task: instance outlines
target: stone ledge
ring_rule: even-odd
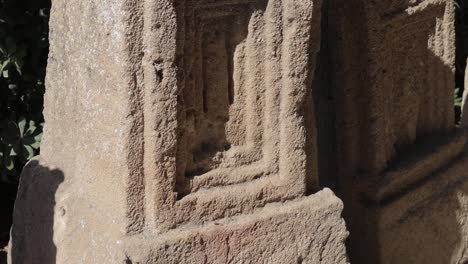
[[[252,214],[233,217],[209,223],[203,226],[190,226],[170,231],[161,235],[144,233],[127,239],[126,244],[131,246],[127,247],[127,263],[244,263],[245,259],[252,263],[347,263],[346,249],[344,243],[348,235],[344,221],[340,216],[344,205],[328,188],[318,193],[295,201],[268,205]]]
[[[431,142],[432,144],[418,148],[407,153],[399,164],[395,164],[395,166],[386,172],[375,181],[370,184],[364,195],[367,199],[376,204],[383,203],[421,181],[429,177],[435,172],[451,162],[463,151],[466,141],[466,135],[464,131],[456,131],[456,133],[445,140],[437,142]]]

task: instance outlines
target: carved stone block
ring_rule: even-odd
[[[51,43],[45,103],[46,126],[40,162],[30,163],[19,189],[24,201],[45,201],[39,206],[32,206],[27,202],[18,203],[16,216],[31,215],[31,221],[15,220],[11,253],[14,263],[33,263],[39,249],[49,262],[60,263],[261,263],[347,263],[344,242],[348,233],[341,218],[342,202],[329,190],[319,191],[317,168],[315,113],[308,111],[320,38],[321,1],[315,0],[134,0],[54,0],[51,16]],[[31,189],[42,177],[56,183],[47,193],[47,199],[37,199],[33,190],[47,188],[47,183]],[[33,241],[26,238],[28,232],[34,232]],[[36,221],[42,223],[40,229],[30,224]],[[51,172],[62,177],[55,181]],[[41,247],[31,247],[39,242]]]
[[[415,143],[417,139],[432,134],[441,134],[450,133],[454,128],[453,84],[454,80],[453,71],[454,43],[448,40],[454,37],[454,30],[451,24],[453,20],[453,5],[442,2],[428,1],[393,1],[398,2],[388,9],[381,8],[377,3],[375,6],[369,5],[369,20],[375,23],[369,23],[369,56],[370,62],[368,74],[370,80],[369,95],[369,125],[368,136],[374,140],[369,150],[368,157],[374,156],[369,169],[380,171],[385,168],[397,152]]]
[[[146,209],[140,213],[132,216],[129,230],[143,222],[162,230],[167,230],[180,225],[197,223],[249,212],[268,203],[290,200],[304,196],[310,186],[318,187],[316,172],[308,171],[308,162],[315,162],[316,156],[306,157],[306,132],[304,128],[304,109],[309,86],[314,72],[314,61],[319,48],[320,18],[318,6],[314,1],[260,1],[187,1],[174,6],[170,11],[161,8],[159,4],[148,4],[144,22],[145,31],[142,46],[147,47],[142,58],[142,66],[144,73],[144,114],[145,132],[140,136],[145,143],[144,158],[144,181],[136,181],[131,177],[130,182],[141,182],[139,187],[130,184],[130,188],[145,189]],[[128,197],[130,211],[144,210],[138,203],[139,199]],[[172,43],[171,52],[160,53],[168,48],[166,43]],[[136,194],[129,190],[129,197]]]
[[[336,65],[336,84],[338,140],[339,161],[342,165],[340,174],[350,174],[358,172],[374,175],[384,172],[398,158],[399,154],[427,139],[428,135],[444,136],[454,132],[453,82],[454,62],[454,29],[451,23],[454,19],[453,4],[449,1],[393,1],[375,2],[353,1],[353,12],[363,13],[361,17],[344,15],[344,8],[350,8],[349,4],[332,12],[337,21],[332,21],[335,32],[333,42],[337,50],[332,52]],[[358,28],[351,32],[351,27]]]
[[[422,0],[418,1],[369,1],[353,0],[349,1],[335,1],[329,11],[331,56],[333,63],[333,81],[337,121],[338,187],[345,204],[345,219],[350,230],[349,249],[350,261],[360,263],[401,263],[450,262],[447,256],[449,250],[442,249],[446,243],[453,245],[454,232],[425,232],[421,227],[436,219],[437,209],[426,205],[443,198],[440,189],[452,193],[452,181],[461,180],[463,175],[446,171],[457,166],[467,166],[459,158],[465,148],[466,134],[455,127],[453,102],[455,44],[454,21],[455,10],[453,1]],[[449,231],[455,221],[464,221],[461,217],[450,222],[438,222],[433,225]],[[456,202],[452,201],[439,210],[452,211]],[[422,250],[416,256],[412,253],[416,246]],[[437,241],[437,233],[444,233],[442,238]],[[422,237],[429,242],[418,242]],[[426,214],[429,220],[419,214]]]

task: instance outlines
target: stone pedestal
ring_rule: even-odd
[[[467,261],[467,224],[468,220],[466,132],[454,125],[454,4],[452,0],[390,1],[339,0],[322,2],[318,0],[118,0],[102,1],[54,0],[51,21],[51,42],[45,103],[46,128],[40,156],[25,168],[15,211],[10,263],[347,263],[345,220],[350,233],[347,245],[351,263],[463,263]]]
[[[320,40],[320,0],[201,0],[126,1],[54,0],[51,18],[51,45],[48,68],[45,107],[46,126],[40,159],[28,165],[23,174],[13,227],[11,255],[13,263],[335,263],[347,263],[344,243],[348,233],[340,216],[343,205],[329,189],[321,190],[317,169],[316,136],[313,107],[308,104]],[[56,183],[47,188],[42,182],[48,179]],[[48,199],[38,199],[44,192]]]

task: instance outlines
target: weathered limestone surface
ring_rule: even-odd
[[[340,174],[353,172],[359,170],[368,174],[381,174],[399,154],[427,136],[441,135],[452,132],[454,128],[454,117],[453,96],[455,43],[454,20],[454,1],[429,0],[413,1],[393,1],[373,2],[357,0],[349,1],[336,0],[329,10],[331,55],[333,63],[333,82],[335,89],[337,116],[338,161],[340,165]]]
[[[348,263],[343,241],[347,236],[347,232],[344,227],[344,221],[341,217],[342,203],[328,188],[310,197],[299,201],[269,205],[255,213],[251,215],[241,216],[214,222],[207,225],[202,228],[191,228],[171,231],[160,237],[155,236],[149,245],[149,237],[141,236],[132,237],[131,248],[128,252],[131,263],[272,263]]]
[[[63,221],[67,213],[65,207],[57,205],[55,191],[65,178],[59,169],[51,169],[39,159],[35,159],[26,166],[23,176],[15,214],[15,225],[12,231],[12,250],[10,250],[10,263],[263,263],[348,263],[343,240],[348,236],[341,214],[343,204],[328,188],[306,199],[278,204],[271,204],[253,214],[221,219],[202,226],[192,226],[180,229],[175,229],[163,234],[142,234],[131,236],[120,235],[107,241],[101,239],[98,245],[96,240],[110,230],[104,229],[93,235],[84,225],[79,231],[71,230],[72,238],[56,241],[57,237],[62,236],[65,228]],[[86,217],[87,212],[82,211],[81,221],[99,221],[96,215]],[[91,244],[82,244],[79,252],[67,247],[76,247],[87,241]],[[68,205],[77,208],[77,203]]]
[[[54,0],[50,23],[50,50],[48,63],[44,114],[47,124],[44,133],[40,164],[33,162],[23,175],[34,174],[23,178],[19,192],[21,196],[15,209],[10,254],[13,263],[122,263],[125,258],[124,247],[122,240],[125,229],[126,203],[126,180],[124,176],[135,170],[127,160],[130,141],[129,137],[133,113],[129,103],[132,91],[130,83],[134,76],[128,68],[131,64],[127,54],[127,39],[132,32],[126,29],[125,6],[122,1],[80,1]],[[48,185],[41,181],[56,182],[47,192],[49,197],[43,202],[44,192],[40,190]],[[62,179],[55,179],[49,171],[62,175]],[[37,201],[38,205],[33,207],[26,201]],[[17,216],[22,214],[30,215],[30,220]],[[142,145],[137,141],[132,141],[132,146]],[[27,235],[31,232],[35,232],[33,239]],[[22,221],[31,221],[26,225],[20,225]],[[35,187],[28,190],[27,186]]]
[[[16,205],[11,247],[11,263],[348,263],[344,244],[347,234],[341,210],[351,234],[347,242],[350,259],[353,263],[463,263],[468,262],[468,156],[465,130],[455,127],[453,102],[454,66],[454,3],[450,0],[385,1],[345,0],[324,1],[314,0],[119,0],[100,1],[54,0],[51,21],[51,43],[45,104],[46,129],[40,157],[25,168]],[[322,186],[332,186],[345,205],[328,189]]]
[[[328,11],[330,51],[333,67],[332,74],[336,109],[338,181],[336,190],[345,203],[345,217],[350,233],[348,251],[351,263],[462,263],[466,262],[467,228],[466,172],[468,167],[466,154],[462,154],[466,141],[465,132],[455,128],[453,106],[455,37],[454,28],[454,1],[427,0],[421,1],[357,1],[334,1]]]
[[[468,154],[466,150],[462,155],[448,166],[436,173],[433,178],[395,201],[379,207],[373,212],[377,217],[376,228],[380,233],[378,240],[380,246],[381,258],[379,263],[467,263],[468,259],[468,180],[466,171],[468,167]]]
[[[391,200],[384,203],[376,204],[354,202],[354,211],[360,213],[361,219],[352,219],[353,228],[361,228],[358,236],[353,237],[352,228],[350,238],[354,242],[348,246],[351,262],[364,263],[464,263],[468,260],[468,188],[468,180],[466,172],[468,165],[468,155],[465,150],[463,154],[449,165],[438,171],[428,180],[414,188],[406,189],[404,193]]]
[[[51,45],[48,68],[45,107],[46,126],[40,159],[30,163],[23,174],[12,234],[11,263],[306,263],[348,263],[344,243],[347,233],[341,214],[344,205],[329,189],[320,191],[317,169],[316,132],[313,125],[315,114],[309,102],[320,40],[320,17],[321,4],[319,0],[137,0],[92,1],[88,0],[53,0],[51,19]],[[48,180],[56,183],[46,188]]]

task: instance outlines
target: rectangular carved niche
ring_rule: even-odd
[[[374,169],[381,170],[401,150],[405,149],[423,137],[437,134],[442,135],[452,132],[454,128],[453,85],[453,65],[451,61],[454,50],[452,45],[443,44],[446,39],[450,39],[453,29],[450,25],[450,18],[446,14],[445,10],[451,8],[451,4],[439,3],[435,4],[428,1],[419,1],[415,3],[403,5],[399,12],[389,14],[382,11],[379,25],[381,34],[375,34],[373,42],[371,55],[375,72],[370,73],[370,78],[374,81],[373,91],[369,93],[370,113],[374,113],[375,122],[370,127],[370,133],[376,141],[374,153],[378,153],[375,160]]]
[[[346,94],[341,95],[345,106],[353,106],[354,111],[359,112],[359,121],[354,124],[346,124],[350,120],[356,120],[354,113],[342,112],[344,127],[350,127],[358,132],[351,137],[341,136],[346,141],[340,150],[354,149],[350,156],[343,159],[355,163],[342,166],[370,174],[378,174],[384,171],[393,160],[398,158],[399,154],[430,134],[443,136],[454,131],[453,82],[453,62],[454,48],[452,42],[446,40],[453,37],[452,13],[453,3],[441,1],[412,1],[396,0],[391,1],[371,2],[363,1],[366,11],[363,37],[367,40],[362,41],[365,45],[366,64],[361,77],[360,91],[346,91],[346,93],[359,93],[358,100]]]
[[[361,20],[363,30],[359,34],[364,40],[359,42],[364,47],[361,56],[365,57],[359,84],[354,90],[344,89],[348,93],[354,93],[353,97],[341,93],[342,106],[351,107],[358,115],[351,111],[341,112],[344,125],[340,125],[358,132],[351,136],[345,137],[347,132],[338,132],[341,142],[340,151],[354,150],[348,152],[341,167],[352,168],[346,172],[350,175],[358,173],[362,176],[371,176],[367,196],[375,202],[382,202],[410,187],[454,159],[462,150],[466,139],[464,135],[457,132],[454,123],[453,85],[454,81],[454,32],[453,23],[454,5],[452,1],[443,1],[423,0],[419,1],[399,0],[370,2],[362,1],[365,17]],[[346,120],[360,120],[352,124]]]
[[[372,98],[381,106],[374,105],[375,109],[384,109],[378,126],[374,127],[374,131],[382,131],[377,139],[384,144],[376,146],[383,150],[380,154],[381,161],[377,161],[377,167],[387,165],[386,170],[379,177],[379,183],[371,185],[370,197],[375,202],[381,202],[402,191],[453,160],[462,150],[466,140],[465,134],[455,131],[453,94],[454,74],[454,52],[453,3],[426,1],[408,2],[397,12],[383,14],[382,43],[387,43],[374,59],[381,60],[379,72],[375,77],[376,88],[380,89],[380,95]]]
[[[186,13],[184,58],[185,86],[182,93],[183,101],[180,106],[180,124],[178,170],[178,180],[177,191],[181,196],[203,188],[249,181],[264,176],[272,175],[278,172],[278,165],[275,161],[274,153],[264,153],[264,146],[278,145],[278,135],[273,135],[271,129],[278,126],[278,114],[267,118],[266,114],[279,113],[279,106],[273,101],[279,97],[279,87],[274,85],[267,91],[267,63],[275,63],[267,58],[267,30],[265,22],[266,1],[253,1],[223,6],[204,3],[200,3]]]
[[[307,94],[313,77],[315,57],[319,47],[319,16],[320,6],[314,1],[272,0],[174,1],[164,0],[162,4],[148,5],[144,21],[145,27],[150,33],[146,34],[144,42],[148,48],[143,59],[145,78],[145,126],[144,139],[145,144],[144,171],[145,207],[143,216],[147,225],[154,225],[161,230],[167,230],[180,225],[198,223],[249,212],[268,203],[294,199],[305,195],[307,186],[314,186],[317,182],[317,173],[311,170],[316,155],[306,144],[304,113]],[[163,11],[158,5],[172,6],[172,12]],[[308,136],[315,137],[315,131],[307,131]],[[170,43],[175,49],[166,48]]]

